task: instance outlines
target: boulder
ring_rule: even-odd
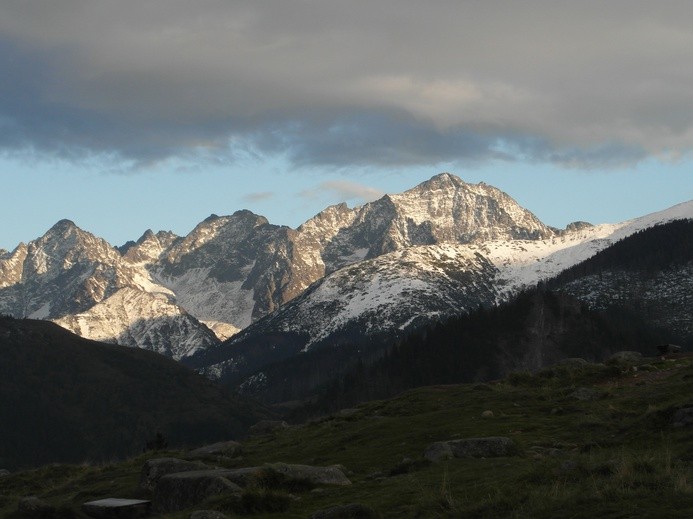
[[[2,477],[10,475],[12,473],[9,470],[5,469],[0,469],[0,477]]]
[[[23,514],[32,515],[41,515],[49,517],[51,513],[55,511],[53,506],[35,496],[27,496],[20,499],[18,503],[18,511]]]
[[[445,460],[452,459],[454,456],[451,448],[448,442],[444,441],[439,441],[441,442],[436,442],[428,446],[425,450],[423,455],[426,460],[436,463]]]
[[[642,355],[640,352],[632,351],[619,351],[610,356],[607,360],[607,363],[614,364],[626,364],[628,365],[637,363],[642,360]]]
[[[687,408],[683,408],[676,411],[673,417],[673,425],[676,427],[693,426],[693,407],[689,407]]]
[[[113,498],[108,498],[99,500],[87,502],[82,505],[82,512],[89,517],[96,519],[136,519],[149,516],[151,509],[151,501],[144,500]]]
[[[249,428],[248,434],[252,436],[264,435],[280,430],[288,428],[290,426],[284,421],[262,420]]]
[[[679,353],[682,351],[682,347],[678,345],[672,344],[662,344],[657,347],[658,353],[661,355],[666,355]]]
[[[269,470],[281,474],[291,480],[306,480],[313,484],[334,485],[342,486],[347,485],[351,485],[351,481],[346,476],[341,468],[337,466],[313,466],[296,464],[275,463],[271,464],[263,465],[262,469]]]
[[[207,499],[217,495],[231,493],[240,494],[241,488],[224,476],[225,469],[193,471],[169,474],[160,478],[155,488],[153,502],[155,511],[163,513],[178,511],[198,505]]]
[[[493,411],[490,410],[486,410],[482,412],[481,417],[484,418],[493,418],[494,416],[494,415]]]
[[[371,508],[365,505],[356,503],[350,503],[352,504],[340,505],[335,506],[315,512],[310,517],[310,519],[374,519],[378,517],[378,514]]]
[[[424,452],[424,458],[433,462],[437,462],[445,459],[456,458],[481,458],[511,456],[519,454],[519,450],[514,441],[506,437],[482,437],[480,438],[470,438],[440,442],[436,442],[428,446]]]
[[[582,358],[565,358],[557,363],[558,366],[562,366],[566,367],[570,369],[577,369],[582,368],[589,365],[588,361]]]
[[[188,461],[175,458],[155,458],[147,460],[144,464],[140,475],[139,488],[146,491],[153,491],[155,488],[159,479],[168,474],[209,469],[209,467],[203,463],[196,461]]]
[[[569,395],[572,398],[582,401],[592,401],[596,400],[602,396],[600,392],[594,389],[585,387],[579,387],[574,392]]]
[[[471,438],[448,441],[450,447],[453,455],[457,458],[464,458],[469,457],[478,458],[497,457],[510,456],[518,454],[518,448],[514,441],[506,437],[482,437],[480,438]]]
[[[234,457],[240,455],[242,449],[241,444],[235,441],[227,441],[225,442],[220,442],[198,448],[193,450],[188,453],[188,456],[192,458],[202,458],[214,456],[221,456]]]

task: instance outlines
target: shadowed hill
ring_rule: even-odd
[[[160,432],[172,446],[236,438],[265,413],[260,408],[216,385],[172,360],[148,351],[100,343],[83,339],[50,322],[0,318],[0,467],[12,469],[54,462],[102,461],[137,454]]]

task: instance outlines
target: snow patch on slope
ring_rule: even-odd
[[[213,333],[206,327],[179,307],[171,303],[165,298],[156,296],[132,287],[128,287],[118,291],[108,298],[85,312],[60,318],[53,321],[61,326],[86,338],[152,350],[172,357],[177,360],[218,342]]]
[[[156,281],[175,294],[177,303],[187,311],[201,320],[222,322],[237,329],[246,328],[252,321],[252,314],[255,303],[254,298],[254,289],[243,289],[243,281],[222,282],[208,275],[212,268],[195,268],[187,271],[182,276],[163,276],[159,273],[153,273]],[[254,265],[250,264],[245,270],[250,271]]]

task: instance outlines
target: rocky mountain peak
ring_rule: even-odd
[[[111,265],[120,261],[120,253],[105,240],[79,228],[71,220],[60,220],[40,238],[29,242],[27,260],[25,264],[25,275],[36,274],[51,276],[58,275],[60,271],[68,269],[77,264],[98,263]]]
[[[57,222],[48,230],[46,234],[56,235],[56,234],[60,235],[69,233],[79,229],[76,224],[72,221],[68,219],[62,219]]]
[[[11,286],[21,282],[22,278],[24,262],[28,253],[28,245],[21,243],[11,252],[6,251],[0,255],[0,288]]]
[[[136,244],[140,245],[146,241],[150,241],[157,240],[156,236],[151,229],[147,229],[143,234],[136,242]]]
[[[160,241],[158,235],[153,233],[152,229],[147,229],[139,239],[134,243],[130,242],[129,246],[123,247],[120,250],[125,260],[131,263],[142,263],[146,264],[155,262],[169,245]]]
[[[469,184],[449,173],[442,173],[401,194],[390,196],[402,221],[407,221],[407,226],[419,229],[423,226],[429,230],[430,238],[436,243],[450,242],[455,243],[463,243],[491,239],[541,239],[553,236],[554,232],[534,215],[501,190],[483,183],[477,184]],[[406,228],[400,223],[401,234],[406,237]]]
[[[588,222],[582,221],[577,221],[568,224],[565,229],[565,232],[575,232],[594,227],[594,225]]]

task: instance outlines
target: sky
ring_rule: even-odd
[[[289,0],[262,2],[224,0],[5,0],[0,5],[0,248],[9,249],[41,235],[59,219],[67,218],[116,245],[138,238],[148,228],[185,234],[209,214],[229,214],[246,207],[275,223],[295,227],[329,205],[343,201],[353,206],[410,188],[444,170],[471,182],[487,182],[505,191],[549,225],[563,227],[572,221],[618,222],[693,199],[693,5],[690,1],[537,1]]]

